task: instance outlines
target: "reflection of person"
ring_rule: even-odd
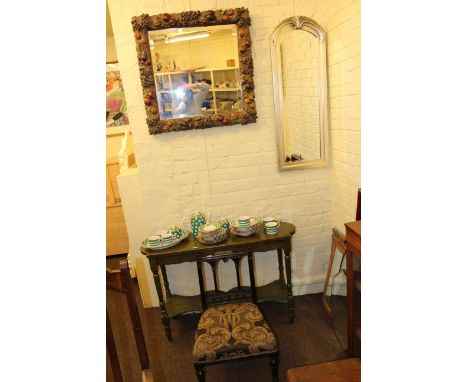
[[[158,53],[156,52],[154,55],[154,63],[155,61],[157,71],[159,72],[161,71],[163,66],[162,65],[159,60],[160,57]]]
[[[201,107],[209,91],[210,85],[205,82],[196,82],[198,83],[185,84],[177,89],[176,94],[180,98],[180,102],[175,111],[176,114],[197,115],[202,115]]]

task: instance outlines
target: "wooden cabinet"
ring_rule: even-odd
[[[361,305],[361,221],[357,221],[345,224],[346,228],[346,260],[347,282],[347,326],[348,348],[349,357],[360,355],[361,321],[360,317]]]

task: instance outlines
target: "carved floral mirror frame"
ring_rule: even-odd
[[[199,11],[190,11],[170,14],[166,13],[152,16],[145,14],[133,17],[131,22],[133,27],[145,107],[147,116],[147,123],[150,135],[170,132],[241,124],[243,125],[256,122],[257,116],[254,92],[252,49],[252,43],[249,29],[250,23],[249,11],[245,8],[233,8],[235,9]],[[240,79],[241,85],[243,110],[222,114],[198,116],[161,120],[158,106],[153,67],[151,56],[148,32],[158,30],[174,28],[200,27],[227,24],[235,24],[237,28]]]
[[[327,70],[326,34],[320,25],[310,18],[303,16],[293,16],[282,21],[274,30],[270,36],[270,47],[272,62],[272,68],[274,95],[276,128],[277,134],[278,156],[278,164],[280,170],[288,170],[311,167],[320,167],[327,166],[328,162],[328,126],[329,122],[328,99]],[[306,160],[294,162],[286,162],[285,155],[285,135],[283,101],[283,82],[278,40],[281,33],[286,30],[300,30],[309,33],[318,39],[319,43],[318,71],[319,95],[319,114],[320,136],[320,159]]]

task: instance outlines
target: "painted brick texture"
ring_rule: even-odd
[[[332,181],[332,204],[333,226],[344,232],[344,223],[355,220],[355,213],[357,197],[357,191],[360,186],[361,155],[360,138],[360,25],[360,0],[325,0],[325,28],[327,33],[328,45],[329,87],[330,110]]]
[[[323,25],[326,13],[332,18],[329,25],[333,25],[336,16],[323,9],[324,1],[296,1],[264,0],[236,1],[192,1],[172,0],[147,2],[142,0],[108,0],[122,77],[124,82],[134,141],[134,150],[139,169],[139,179],[146,218],[152,231],[174,224],[180,224],[183,217],[187,217],[195,210],[210,211],[212,219],[249,214],[261,216],[275,216],[295,224],[297,228],[293,241],[293,281],[295,294],[317,292],[322,289],[329,253],[332,224],[342,224],[354,207],[351,189],[356,183],[353,177],[359,178],[359,153],[358,146],[359,123],[352,114],[353,125],[342,122],[350,109],[340,106],[356,94],[341,94],[349,87],[360,87],[348,75],[346,69],[341,76],[338,41],[343,37],[332,30],[332,63],[334,63],[331,96],[332,117],[332,150],[334,154],[332,166],[323,168],[284,172],[278,172],[269,36],[279,22],[295,14],[308,16]],[[135,15],[237,7],[248,7],[252,21],[251,32],[253,43],[254,75],[258,120],[255,124],[165,134],[154,136],[148,134],[134,41],[130,20]],[[195,263],[167,267],[172,292],[184,294],[198,294],[198,285]],[[278,277],[276,253],[256,254],[256,271],[259,286],[272,281]],[[223,264],[221,275],[223,290],[235,285],[235,273],[232,264]],[[341,144],[333,135],[336,131],[341,133]],[[348,165],[347,158],[351,155],[354,161]],[[347,12],[334,8],[339,15]],[[332,181],[337,193],[332,195]],[[349,144],[353,147],[350,154],[347,148]],[[356,49],[351,42],[348,49]],[[206,272],[209,284],[210,272]],[[357,107],[353,102],[351,110]]]

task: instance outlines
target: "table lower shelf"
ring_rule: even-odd
[[[183,314],[192,313],[201,313],[203,309],[200,295],[188,296],[176,295],[172,295],[165,300],[167,315],[170,319]],[[273,282],[256,288],[257,298],[258,303],[270,301],[270,302],[287,303],[288,293],[286,284],[282,280],[277,280]]]
[[[166,299],[166,308],[168,317],[171,318],[178,316],[185,313],[202,313],[202,307],[200,295],[190,296],[172,295]]]
[[[256,288],[257,298],[258,303],[267,301],[283,303],[287,303],[288,297],[288,292],[286,284],[280,280],[276,280],[273,282]]]

